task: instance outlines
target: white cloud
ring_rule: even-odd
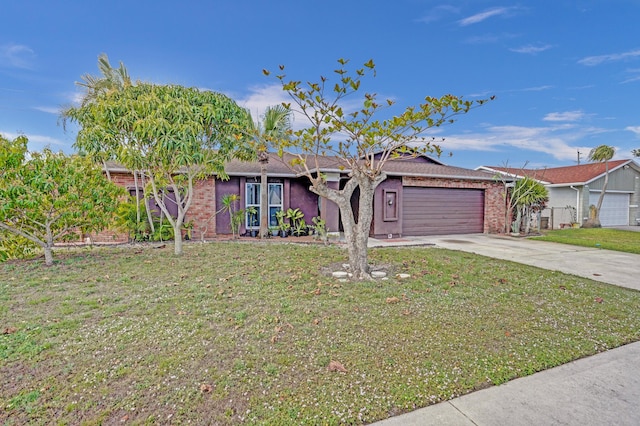
[[[514,8],[501,7],[497,8],[493,8],[477,14],[467,17],[458,21],[459,26],[466,26],[478,23],[495,16],[508,15]]]
[[[34,109],[39,111],[44,112],[49,114],[58,115],[60,114],[61,108],[59,107],[55,107],[37,106],[39,107],[34,107]]]
[[[542,86],[530,87],[522,89],[521,89],[518,91],[528,92],[532,91],[535,92],[548,90],[553,88],[555,86],[549,85],[544,85]]]
[[[629,77],[620,83],[622,84],[629,83],[631,82],[640,81],[640,69],[636,68],[632,69],[628,69],[627,68],[626,73],[631,75]]]
[[[447,5],[442,5],[434,8],[428,13],[417,20],[418,22],[429,23],[437,21],[443,18],[445,14],[454,13],[459,13],[459,9],[455,7]]]
[[[629,126],[624,129],[630,131],[636,134],[636,136],[639,136],[640,138],[640,126]]]
[[[249,88],[249,93],[244,97],[234,97],[239,105],[249,110],[255,120],[262,116],[267,108],[267,107],[281,104],[284,102],[291,102],[291,100],[286,93],[282,90],[282,86],[278,84],[272,85],[254,86]]]
[[[48,145],[65,146],[66,144],[58,139],[47,136],[41,135],[37,135],[20,133],[8,132],[0,131],[0,134],[9,139],[14,139],[22,135],[26,136],[28,140],[30,145],[35,144],[43,147]]]
[[[523,47],[508,49],[511,51],[518,53],[530,54],[534,55],[547,50],[551,48],[553,46],[549,45],[537,46],[530,45],[526,45],[528,46],[521,46]]]
[[[560,161],[573,161],[576,157],[576,151],[587,152],[591,147],[577,146],[573,144],[593,135],[605,132],[605,130],[597,128],[580,128],[572,126],[560,125],[561,126],[537,127],[509,126],[487,126],[484,132],[469,134],[454,134],[450,135],[440,134],[446,138],[440,145],[445,150],[457,151],[464,150],[491,152],[517,150],[538,152],[547,154]]]
[[[637,49],[622,53],[611,54],[596,56],[590,56],[579,60],[578,63],[583,65],[590,66],[594,66],[599,65],[606,62],[611,62],[630,59],[640,56],[640,49]]]
[[[586,115],[581,111],[569,111],[565,112],[553,112],[546,115],[543,119],[545,121],[551,121],[555,122],[560,121],[577,121],[582,119]]]
[[[283,90],[280,84],[255,86],[249,88],[249,92],[245,97],[240,96],[230,95],[241,106],[249,110],[254,120],[260,119],[264,113],[267,107],[285,103],[291,104],[292,114],[292,127],[295,130],[307,127],[309,124],[308,118],[295,108],[295,104],[290,96]],[[362,101],[355,97],[347,101],[342,101],[341,104],[345,114],[353,111],[362,106]],[[327,87],[333,87],[332,85]]]
[[[25,45],[13,44],[0,45],[0,66],[28,69],[32,69],[36,57],[35,53],[32,49]]]

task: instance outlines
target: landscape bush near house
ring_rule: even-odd
[[[26,238],[8,231],[0,230],[0,262],[8,260],[29,258],[37,254],[38,250],[38,245]]]
[[[288,218],[292,231],[292,235],[299,236],[306,235],[306,224],[304,220],[304,213],[298,208],[293,209],[289,208],[286,212],[286,218]]]
[[[101,170],[88,159],[77,155],[68,156],[61,152],[57,154],[46,148],[41,152],[30,152],[27,148],[27,138],[22,136],[10,141],[0,135],[0,229],[27,239],[44,251],[45,263],[48,267],[53,264],[53,247],[56,242],[76,240],[87,234],[101,230],[111,225],[123,189],[108,181]]]
[[[291,225],[287,222],[285,220],[287,217],[286,212],[282,210],[278,210],[276,213],[276,217],[278,224],[278,230],[280,234],[281,237],[286,237],[291,227]]]

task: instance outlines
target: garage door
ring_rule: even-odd
[[[630,198],[629,194],[606,193],[603,202],[599,216],[600,221],[602,226],[612,226],[629,225],[629,202]],[[598,200],[600,193],[598,192],[590,192],[589,203],[591,205],[597,205]]]
[[[482,233],[484,229],[484,191],[473,189],[430,188],[414,187],[404,187],[402,196],[403,200],[403,235],[412,236],[475,233]]]

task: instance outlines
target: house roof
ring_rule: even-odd
[[[399,160],[388,160],[384,168],[388,176],[404,176],[427,177],[457,179],[482,180],[494,180],[493,175],[484,171],[480,171],[445,165],[435,161],[423,162],[397,159]],[[270,176],[295,177],[300,175],[303,169],[301,166],[290,166],[291,162],[295,157],[287,153],[281,159],[276,153],[269,153],[268,173]],[[225,168],[227,175],[254,176],[260,175],[260,164],[256,162],[245,162],[233,159]],[[318,167],[321,172],[348,173],[349,167],[345,161],[337,157],[327,156],[318,156]],[[311,170],[316,171],[315,165],[308,164]]]
[[[605,175],[606,171],[606,164],[597,162],[578,165],[551,168],[533,169],[524,169],[494,166],[480,166],[475,170],[484,170],[488,172],[507,174],[514,177],[520,177],[527,176],[546,184],[558,185],[581,184],[587,184]],[[613,171],[631,163],[637,167],[633,160],[625,159],[627,160],[616,160],[608,162],[609,172]]]
[[[412,161],[408,159],[391,159],[386,162],[384,170],[390,176],[405,176],[473,180],[494,180],[493,173],[445,165],[428,157],[426,161]],[[302,175],[303,167],[299,165],[290,166],[296,157],[287,153],[281,158],[275,153],[269,153],[269,159],[267,168],[269,177],[289,177],[294,178]],[[328,156],[317,156],[318,168],[313,164],[308,164],[312,172],[318,170],[324,173],[335,173],[346,174],[350,171],[348,164],[338,157]],[[259,176],[261,171],[260,163],[256,161],[248,162],[235,159],[228,162],[225,166],[225,172],[230,176]],[[115,162],[107,162],[108,171],[126,173],[130,172],[124,167]]]

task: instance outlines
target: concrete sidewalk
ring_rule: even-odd
[[[577,426],[606,425],[640,425],[640,341],[535,374],[421,409],[376,423],[379,426],[468,425],[507,426],[530,425],[573,425]]]
[[[379,426],[422,425],[605,425],[640,425],[640,341],[503,384],[375,423]],[[411,237],[395,240],[370,240],[370,247],[421,245],[465,251],[576,275],[616,285],[640,290],[640,255],[501,236],[477,234],[434,237]]]

